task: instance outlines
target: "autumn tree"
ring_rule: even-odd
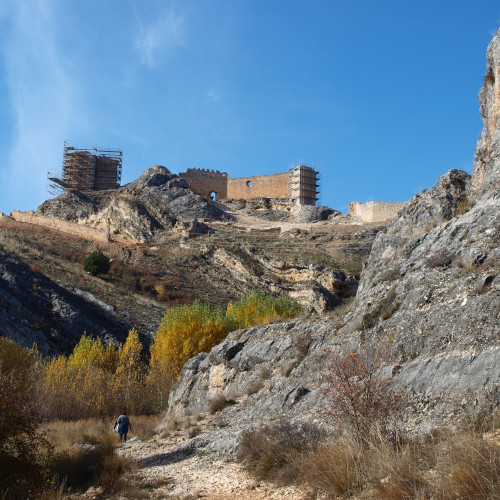
[[[132,329],[129,333],[125,343],[122,348],[118,351],[118,364],[112,380],[112,386],[117,398],[117,404],[123,406],[130,412],[134,412],[138,413],[144,411],[147,401],[147,396],[144,385],[145,383],[146,365],[143,361],[142,356],[142,351],[143,347],[136,329]]]

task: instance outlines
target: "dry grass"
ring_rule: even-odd
[[[247,384],[245,388],[245,393],[249,396],[258,392],[264,387],[264,383],[262,379],[257,379],[249,382]]]
[[[426,265],[428,268],[447,267],[452,263],[453,257],[448,250],[442,250],[429,256],[426,262]]]
[[[122,476],[127,472],[137,469],[137,465],[134,462],[127,458],[116,454],[105,456],[102,462],[102,468],[99,479],[99,483],[104,489],[106,491],[112,492],[121,490],[121,487],[125,484],[122,480]]]
[[[93,418],[89,419],[74,421],[54,421],[40,425],[40,430],[46,434],[48,440],[54,447],[56,451],[69,448],[75,445],[89,444],[90,445],[96,445],[101,442],[104,437],[112,434],[113,422]]]
[[[354,304],[354,299],[350,298],[332,310],[327,312],[326,315],[328,318],[333,319],[341,318],[347,314],[349,312],[350,312]]]
[[[364,465],[364,459],[363,450],[359,444],[353,441],[342,438],[331,443],[320,446],[303,458],[300,468],[300,475],[301,481],[305,482],[317,489],[337,496],[350,494],[357,490],[362,484]]]
[[[130,460],[115,453],[115,447],[118,441],[116,434],[112,433],[113,421],[94,419],[87,419],[73,422],[59,421],[43,424],[41,428],[54,448],[54,454],[48,465],[49,474],[53,479],[50,487],[44,494],[43,500],[67,498],[67,491],[81,491],[92,485],[99,485],[107,492],[115,492],[129,489],[130,484],[122,479],[124,473],[136,469],[136,464]],[[160,420],[161,416],[130,416],[135,435],[145,440],[153,434],[153,430]]]
[[[114,419],[105,420],[95,418],[73,421],[62,421],[58,420],[40,425],[40,430],[44,433],[49,441],[54,447],[56,451],[69,448],[75,445],[96,445],[102,442],[104,438],[109,437],[114,438],[115,436],[112,431],[113,427]],[[154,434],[154,428],[163,420],[161,415],[146,416],[144,415],[136,416],[129,416],[132,426],[133,431],[130,431],[129,437],[138,436],[142,441],[151,438]]]
[[[208,409],[209,413],[213,415],[214,414],[222,410],[228,403],[225,396],[222,392],[219,392],[210,400]]]
[[[500,500],[500,432],[486,436],[461,430],[455,432],[449,429],[435,431],[423,437],[395,445],[378,435],[372,435],[371,440],[362,442],[345,433],[328,439],[322,434],[316,435],[293,424],[270,425],[243,434],[239,456],[256,478],[288,483],[296,482],[306,484],[315,490],[332,497],[366,497],[389,500],[421,499],[456,500]]]
[[[438,472],[437,490],[441,492],[441,499],[500,499],[500,443],[489,442],[478,436],[465,434],[455,436],[451,439],[444,442],[438,450],[436,468]]]
[[[289,483],[298,477],[303,455],[315,447],[315,444],[325,437],[323,431],[315,424],[283,421],[268,424],[260,428],[250,429],[243,433],[240,446],[240,457],[251,472],[260,479],[270,479],[285,483]]]
[[[146,440],[152,438],[155,434],[155,429],[161,422],[164,416],[160,415],[152,415],[148,416],[144,415],[138,416],[131,416],[129,417],[132,424],[133,431],[130,432],[131,436],[137,435],[141,440]]]
[[[167,420],[159,425],[159,434],[161,438],[165,438],[176,432],[181,431],[191,426],[189,418],[180,416],[172,416]]]

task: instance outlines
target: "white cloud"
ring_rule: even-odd
[[[60,168],[63,141],[71,119],[78,88],[70,78],[55,38],[57,25],[56,12],[56,2],[52,0],[24,0],[20,2],[12,2],[8,22],[8,35],[3,50],[6,77],[13,128],[7,165],[2,174],[2,199],[15,199],[20,207],[33,206],[43,200],[45,191],[47,171]]]
[[[208,101],[213,102],[215,102],[220,101],[221,97],[219,97],[221,96],[211,89],[208,90],[207,97]]]
[[[184,17],[172,6],[166,11],[161,13],[155,21],[147,23],[140,19],[139,20],[140,25],[139,32],[135,40],[135,48],[143,64],[151,68],[157,66],[160,62],[171,54],[174,48],[185,44],[186,30]]]

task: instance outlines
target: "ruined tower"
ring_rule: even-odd
[[[98,147],[84,148],[76,148],[65,143],[61,178],[49,173],[49,180],[53,183],[53,188],[56,186],[70,192],[79,191],[94,191],[114,189],[120,186],[122,169],[122,162],[123,152],[120,150],[97,148]]]

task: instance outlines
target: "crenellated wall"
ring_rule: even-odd
[[[215,194],[216,199],[223,199],[228,197],[227,191],[229,174],[223,172],[203,169],[187,169],[186,173],[180,173],[179,177],[183,178],[191,189],[202,196],[210,199],[213,192]]]

